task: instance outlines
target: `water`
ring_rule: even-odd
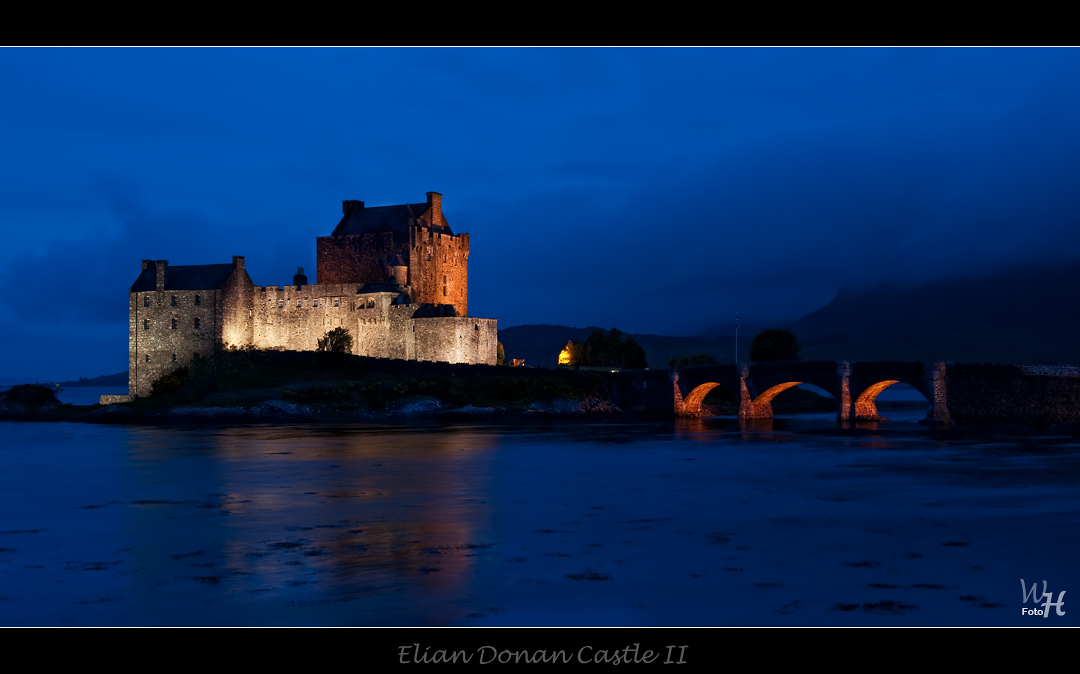
[[[76,405],[92,405],[98,403],[101,395],[128,395],[128,386],[123,386],[72,386],[61,388],[56,395],[57,399],[62,403]],[[0,393],[9,389],[15,384],[0,384]],[[43,384],[51,387],[55,384]]]
[[[936,431],[914,423],[922,413],[897,411],[892,422],[843,432],[830,415],[806,415],[744,430],[735,419],[684,420],[674,424],[404,425],[189,428],[0,422],[0,625],[1033,625],[1074,625],[1077,614],[1023,617],[1020,583],[1047,580],[1050,592],[1078,589],[1080,447],[1077,437],[1034,432]]]

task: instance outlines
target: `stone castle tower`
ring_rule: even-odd
[[[442,212],[442,195],[428,191],[426,205],[404,205],[367,208],[362,201],[343,201],[344,216],[330,236],[317,238],[317,283],[311,286],[300,268],[289,285],[255,286],[245,270],[245,258],[236,255],[228,264],[170,266],[166,260],[143,260],[141,274],[129,290],[129,396],[148,395],[156,379],[220,348],[251,346],[268,349],[315,350],[319,339],[334,328],[345,328],[353,338],[353,354],[371,357],[495,365],[497,346],[497,320],[468,317],[467,276],[469,234],[453,234]]]
[[[454,235],[442,212],[442,194],[428,191],[425,205],[405,205],[368,208],[363,201],[343,201],[343,217],[330,237],[317,237],[317,284],[361,283],[378,284],[392,276],[397,283],[410,288],[410,298],[413,302],[435,305],[453,305],[462,316],[467,315],[467,267],[469,252],[469,234]]]

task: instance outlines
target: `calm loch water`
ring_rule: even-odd
[[[876,428],[839,429],[829,414],[776,420],[772,425],[743,428],[732,418],[649,424],[554,423],[529,426],[466,424],[182,428],[0,423],[0,625],[1075,625],[1080,608],[1046,618],[1022,615],[1020,582],[1047,581],[1048,590],[1080,592],[1076,561],[1080,546],[1080,438],[1046,432],[928,429],[914,422],[922,414],[910,411]]]

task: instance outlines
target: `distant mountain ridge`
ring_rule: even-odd
[[[84,378],[80,377],[78,380],[59,382],[61,387],[88,387],[111,386],[128,386],[128,370],[120,373],[109,375],[104,375],[92,378]]]
[[[1080,363],[1080,263],[1050,268],[1017,268],[976,277],[938,280],[913,287],[844,288],[824,307],[801,318],[789,327],[800,339],[803,360],[938,360],[958,362],[993,362],[1023,364]]]

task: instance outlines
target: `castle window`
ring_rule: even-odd
[[[171,327],[173,330],[177,329],[177,319],[173,318],[171,322]]]
[[[195,295],[194,300],[194,305],[196,306],[200,306],[201,304],[200,297],[199,295]]]
[[[279,308],[283,308],[284,304],[284,300],[279,300],[278,305]]]
[[[333,304],[334,307],[339,307],[339,299],[337,298],[335,298]]]
[[[145,357],[145,362],[150,362],[150,357],[148,353]]]
[[[303,307],[302,306],[302,300],[297,300],[297,308]]]
[[[177,300],[176,296],[172,296],[171,299],[171,306],[177,306]]]
[[[172,362],[176,362],[177,361],[177,357],[175,353],[173,354],[172,355]]]
[[[318,307],[318,299],[314,299],[313,302],[313,307]]]
[[[144,330],[149,330],[150,326],[150,322],[147,318],[145,321],[144,319]]]
[[[196,329],[200,329],[200,319],[195,317],[194,322],[194,328]]]
[[[150,297],[148,296],[144,296],[144,307],[149,307],[150,305]]]

